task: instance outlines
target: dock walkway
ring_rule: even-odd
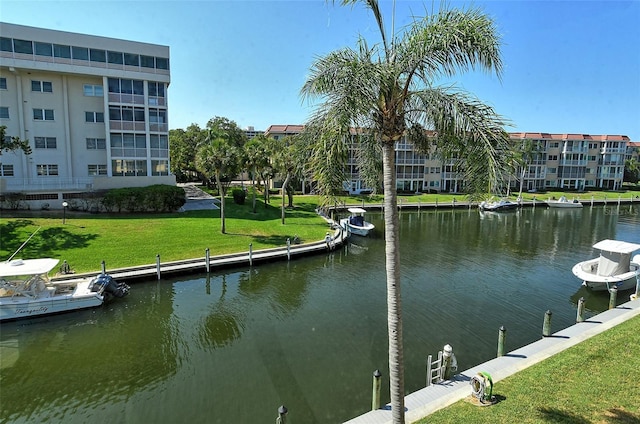
[[[603,332],[627,320],[640,314],[640,298],[624,304],[599,314],[586,321],[576,324],[542,339],[502,356],[456,374],[452,380],[442,382],[417,391],[405,397],[406,419],[407,423],[416,421],[471,395],[470,379],[480,372],[486,372],[490,374],[494,383],[514,374],[585,340]],[[346,422],[350,424],[384,424],[392,422],[390,404],[382,408],[362,415]]]

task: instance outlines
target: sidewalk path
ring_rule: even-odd
[[[219,209],[219,201],[209,194],[205,192],[196,185],[196,183],[177,184],[185,190],[186,198],[186,203],[178,211],[182,212],[194,210],[215,210]]]
[[[471,395],[470,379],[480,371],[488,372],[491,376],[494,383],[514,374],[585,340],[603,332],[627,320],[640,314],[640,299],[628,302],[610,310],[606,311],[535,342],[507,354],[464,371],[454,376],[452,380],[429,386],[405,397],[406,419],[408,423],[416,421]],[[381,424],[392,423],[390,404],[380,409],[369,412],[346,422],[349,424]]]

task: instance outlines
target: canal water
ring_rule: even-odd
[[[93,310],[1,325],[0,330],[0,422],[5,423],[39,423],[43,422],[86,423],[274,423],[279,405],[287,406],[291,423],[338,423],[370,410],[372,373],[379,368],[383,375],[383,402],[388,402],[386,295],[381,214],[371,214],[377,229],[372,238],[353,238],[344,249],[313,257],[199,275],[133,284],[130,296]],[[587,318],[608,308],[609,295],[588,292],[570,272],[576,262],[598,255],[590,246],[605,237],[640,243],[640,206],[586,207],[581,210],[557,210],[540,207],[499,214],[465,210],[427,210],[401,213],[401,267],[404,320],[404,342],[407,394],[424,387],[426,357],[452,344],[461,371],[496,357],[498,329],[505,325],[507,352],[540,339],[545,311],[552,311],[552,332],[574,324],[578,298],[585,297]],[[630,292],[619,293],[618,304],[628,300]]]

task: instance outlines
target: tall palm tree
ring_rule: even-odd
[[[444,87],[433,84],[439,78],[450,78],[458,72],[477,68],[501,75],[500,40],[492,20],[478,9],[454,10],[443,8],[435,14],[418,19],[405,29],[388,37],[377,0],[361,0],[374,14],[380,32],[381,42],[370,47],[364,39],[359,39],[356,49],[344,48],[317,59],[312,65],[309,76],[301,90],[302,98],[322,100],[304,128],[308,136],[316,140],[312,163],[323,164],[314,174],[318,187],[326,192],[338,189],[336,181],[345,181],[340,178],[351,138],[350,131],[355,128],[373,139],[381,152],[383,164],[384,209],[389,351],[390,391],[393,423],[404,423],[404,374],[399,242],[398,237],[399,219],[397,205],[394,144],[405,136],[425,152],[432,144],[444,154],[455,152],[466,175],[468,191],[486,191],[487,181],[498,177],[501,164],[500,152],[507,150],[508,136],[503,127],[506,123],[492,109],[467,93],[450,86]],[[359,0],[341,0],[342,5],[357,4]]]

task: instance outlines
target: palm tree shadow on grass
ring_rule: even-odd
[[[539,412],[542,416],[544,422],[560,423],[569,424],[588,424],[592,422],[578,415],[565,411],[554,408],[543,407],[538,409]]]
[[[64,228],[54,227],[37,232],[21,250],[18,256],[25,258],[52,257],[57,257],[65,250],[87,247],[90,241],[94,240],[99,236],[96,234],[74,234],[68,231]],[[17,229],[22,228],[29,225],[33,225],[33,221],[23,220],[11,222],[7,224],[0,226],[0,233],[2,236],[2,248],[10,252],[9,255],[13,254],[26,240],[21,240],[22,234],[18,233]]]

